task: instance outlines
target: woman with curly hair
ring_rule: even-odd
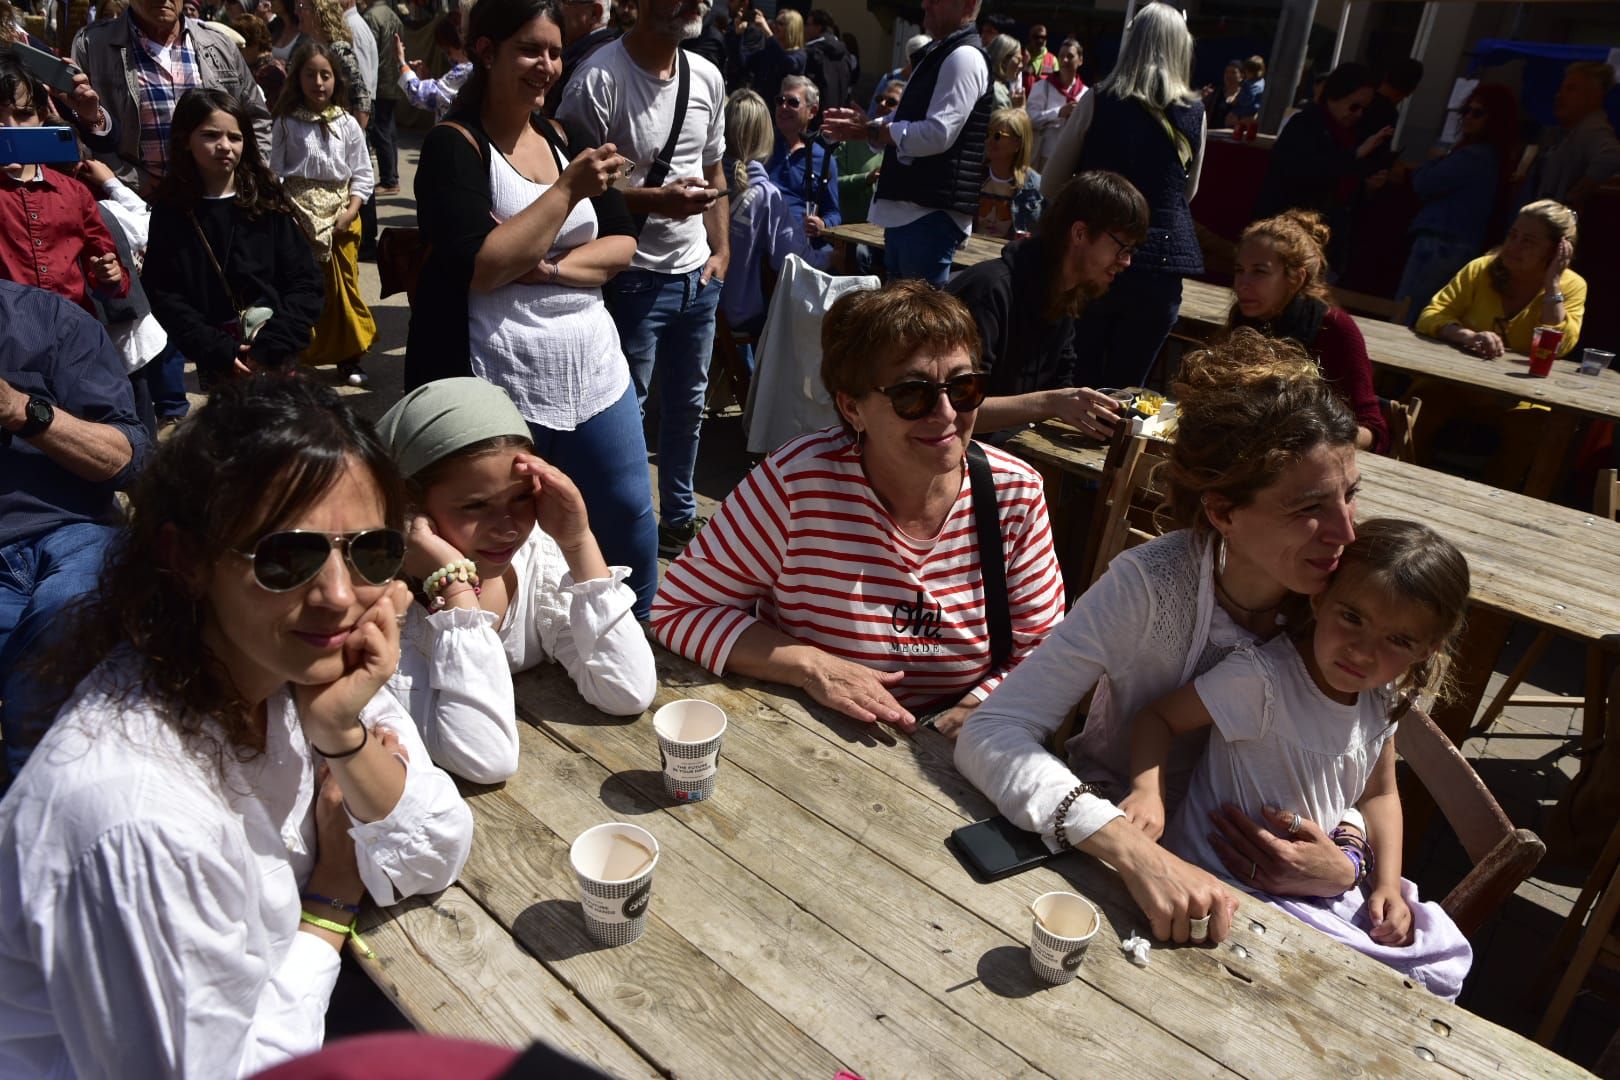
[[[1129,791],[1131,719],[1140,709],[1211,668],[1242,642],[1264,642],[1307,615],[1306,598],[1324,591],[1354,535],[1357,423],[1349,409],[1298,346],[1240,327],[1223,345],[1191,355],[1176,383],[1178,430],[1163,477],[1169,495],[1161,516],[1174,530],[1117,556],[1067,616],[966,721],[958,738],[954,763],[1018,827],[1042,833],[1052,851],[1073,845],[1116,866],[1159,939],[1190,940],[1203,928],[1217,941],[1226,934],[1232,898],[1213,876],[1158,847],[1124,818],[1115,803]],[[1275,894],[1336,897],[1353,884],[1353,867],[1321,827],[1308,821],[1285,842],[1238,813],[1215,848],[1231,871]],[[1068,744],[1068,761],[1051,756],[1044,744],[1088,693],[1093,699],[1082,732]],[[1166,788],[1177,801],[1203,743],[1180,739],[1170,758]],[[1279,829],[1286,829],[1294,807],[1280,810]]]
[[[410,719],[383,688],[400,658],[398,618],[411,598],[398,575],[405,551],[403,482],[374,432],[331,391],[304,379],[260,378],[227,383],[161,447],[133,494],[128,534],[112,555],[99,595],[82,607],[39,676],[61,704],[51,728],[0,805],[0,1014],[28,1020],[0,1027],[0,1075],[239,1076],[318,1049],[343,949],[365,895],[381,905],[444,889],[456,879],[471,847],[473,817],[448,776],[433,765]]]

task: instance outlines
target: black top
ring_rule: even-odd
[[[1178,145],[1159,118],[1144,102],[1096,91],[1094,117],[1085,139],[1079,170],[1105,169],[1125,176],[1141,193],[1150,207],[1149,231],[1132,260],[1131,270],[1196,275],[1203,273],[1203,260],[1186,195],[1188,169],[1182,165]],[[1195,153],[1202,137],[1204,116],[1202,103],[1172,104],[1164,115]]]
[[[497,152],[475,116],[451,116],[479,142],[476,148],[454,127],[440,123],[429,132],[422,145],[414,188],[422,239],[428,250],[411,313],[404,377],[406,391],[437,379],[470,375],[467,300],[476,258],[487,236],[497,227],[489,185],[489,153]],[[611,188],[591,201],[598,220],[598,236],[635,235],[635,228],[621,193]],[[560,135],[553,122],[535,118],[534,127],[568,161],[591,143],[572,125]]]
[[[111,520],[114,491],[139,474],[149,448],[147,434],[136,416],[132,389],[119,354],[97,320],[75,304],[54,293],[0,279],[0,326],[5,326],[4,348],[0,348],[0,377],[20,392],[49,399],[59,411],[88,422],[107,424],[124,433],[132,449],[131,461],[116,476],[105,482],[87,481],[72,474],[21,437],[0,438],[0,547],[77,523]]]
[[[268,212],[251,219],[234,198],[200,199],[193,211],[241,306],[266,306],[275,313],[255,337],[252,358],[263,366],[278,367],[291,363],[309,346],[312,329],[324,306],[324,280],[306,238],[289,212]],[[153,311],[174,345],[202,371],[228,374],[237,350],[237,340],[227,328],[239,314],[184,208],[161,201],[153,206],[142,283]]]
[[[819,90],[822,109],[843,107],[849,99],[852,77],[847,46],[830,33],[805,45],[805,72]],[[774,103],[774,94],[769,100]]]
[[[1269,217],[1288,209],[1311,209],[1332,217],[1343,209],[1337,190],[1341,179],[1357,170],[1355,146],[1341,147],[1330,128],[1331,120],[1322,105],[1310,103],[1292,118],[1277,137],[1253,215],[1255,219]]]
[[[989,396],[1001,397],[1072,385],[1077,359],[1073,342],[1073,320],[1066,316],[1049,320],[1045,308],[1050,285],[1038,237],[1006,244],[999,258],[980,263],[952,277],[945,290],[963,300],[973,317],[981,337],[981,369],[990,373]]]
[[[975,104],[953,145],[940,154],[915,159],[909,164],[901,162],[895,146],[885,148],[875,199],[909,202],[932,209],[952,211],[971,216],[978,213],[981,190],[987,175],[986,141],[993,104],[993,75],[984,93]],[[917,65],[893,114],[894,120],[915,121],[927,116],[945,59],[958,48],[983,49],[978,32],[969,24],[929,47]]]

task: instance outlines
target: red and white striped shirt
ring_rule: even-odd
[[[981,701],[1007,672],[992,670],[971,485],[964,474],[959,495],[937,537],[920,541],[901,533],[866,479],[853,440],[837,427],[802,436],[777,449],[747,476],[668,570],[652,608],[652,628],[662,644],[720,674],[738,637],[759,618],[801,642],[876,669],[907,673],[892,693],[905,708],[953,704],[970,691]],[[1028,654],[1063,617],[1064,594],[1040,478],[1026,463],[985,446],[995,482],[1014,644],[1009,668]]]

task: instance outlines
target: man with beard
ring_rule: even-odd
[[[1129,265],[1132,249],[1148,234],[1149,210],[1144,197],[1123,177],[1113,172],[1091,171],[1076,176],[1063,187],[1041,218],[1036,236],[1006,245],[1000,258],[981,263],[954,277],[945,288],[964,301],[978,326],[982,345],[980,368],[990,374],[990,387],[974,424],[975,435],[999,443],[1030,423],[1059,419],[1095,438],[1106,438],[1112,430],[1117,406],[1110,397],[1094,389],[1075,385],[1079,366],[1073,343],[1074,321],[1086,303],[1104,294],[1115,276]]]
[[[565,91],[556,114],[563,123],[577,125],[589,146],[611,143],[636,166],[624,195],[630,212],[643,220],[633,264],[603,289],[643,406],[656,368],[660,390],[658,453],[661,521],[659,531],[660,555],[673,558],[698,531],[693,483],[717,305],[729,259],[729,209],[721,160],[724,147],[724,83],[713,63],[678,46],[701,32],[710,6],[707,0],[638,0],[638,18],[631,30],[594,53]]]

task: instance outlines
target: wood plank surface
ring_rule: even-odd
[[[1005,1049],[1051,1076],[1067,1075],[1079,1047],[1099,1069],[1129,1072],[1146,1054],[1177,1076],[1229,1075],[1203,1054],[1108,999],[1086,1000],[1093,1022],[1077,1033],[1066,1022],[1075,999],[1063,989],[1044,989],[1028,970],[1026,924],[1017,935],[1009,935],[961,907],[951,896],[925,884],[779,794],[731,759],[732,749],[752,720],[771,727],[782,722],[767,706],[712,679],[704,689],[730,716],[718,795],[701,804],[671,809],[694,834],[780,892],[782,902],[833,927],[870,958],[854,988],[841,985],[848,975],[836,975],[820,991],[823,996],[851,995],[861,1001],[899,979],[911,984],[905,994],[878,992],[865,1018],[875,1039],[887,1039],[894,1022],[928,1031],[934,1010],[948,1010],[963,1019],[988,1046],[969,1056],[958,1051],[929,1067],[909,1068],[910,1038],[878,1043],[850,1066],[863,1075],[988,1075],[981,1059],[988,1048]],[[573,690],[562,680],[525,680],[518,685],[520,709],[525,717],[545,716],[544,726],[586,749],[605,769],[635,785],[643,803],[666,804],[659,785],[657,745],[646,727],[597,723],[567,700]],[[729,953],[748,950],[746,920],[713,918]],[[911,1013],[905,1003],[919,993],[930,996],[930,1009]],[[815,984],[821,963],[805,966],[802,978]],[[691,693],[663,690],[658,703]],[[660,649],[660,661],[681,663]]]
[[[679,1075],[830,1077],[842,1067],[837,1058],[803,1033],[794,1021],[767,1005],[666,924],[653,906],[645,935],[630,948],[601,948],[585,934],[576,878],[567,857],[572,835],[564,840],[503,791],[493,788],[468,797],[479,830],[460,885],[572,992],[584,1000],[616,1033],[663,1072]]]
[[[730,703],[721,792],[739,769],[1004,932],[1017,953],[1028,931],[1028,902],[1044,890],[1077,887],[1104,907],[1108,920],[1082,967],[1080,980],[1091,993],[1077,1009],[1090,1011],[1099,997],[1118,1002],[1147,1022],[1182,1039],[1228,1067],[1250,1076],[1362,1071],[1376,1075],[1573,1075],[1579,1071],[1562,1059],[1405,983],[1394,972],[1312,932],[1280,912],[1245,901],[1246,920],[1223,948],[1158,948],[1147,971],[1130,966],[1117,951],[1117,939],[1142,926],[1140,916],[1118,878],[1093,860],[1068,855],[1053,866],[992,885],[975,885],[942,845],[951,828],[989,809],[983,805],[952,810],[921,796],[889,775],[919,768],[903,747],[892,748],[887,770],[869,767],[851,755],[846,722],[835,719],[817,732],[761,707],[759,698],[715,680],[691,695]],[[564,735],[598,759],[629,771],[656,760],[629,728],[587,722]],[[747,790],[737,793],[739,822],[716,839],[728,846],[744,842],[743,823],[760,822],[762,848],[748,862],[767,860],[778,816]],[[548,701],[548,728],[559,726],[563,709]],[[944,927],[939,906],[927,906],[924,917]],[[908,906],[933,905],[925,889]],[[660,666],[685,664],[660,650]],[[704,811],[706,815],[725,804],[722,795]],[[1436,1018],[1450,1034],[1437,1040]],[[981,982],[995,977],[981,968]]]
[[[1580,376],[1575,357],[1555,361],[1551,375],[1542,379],[1528,375],[1528,358],[1511,353],[1493,362],[1472,356],[1440,341],[1420,336],[1405,326],[1363,316],[1353,316],[1365,339],[1368,354],[1374,365],[1416,376],[1426,376],[1499,394],[1510,399],[1533,401],[1583,417],[1613,420],[1620,419],[1620,371],[1606,370],[1598,376]],[[1229,288],[1189,279],[1183,281],[1183,298],[1178,324],[1183,333],[1204,339],[1224,328],[1235,297]]]
[[[371,960],[357,954],[360,964],[418,1029],[434,1035],[493,1043],[521,1049],[539,1040],[618,1077],[657,1077],[659,1073],[605,1024],[457,885],[434,897],[415,897],[387,909],[369,908],[361,917],[360,931],[377,956]]]
[[[868,223],[859,223],[827,227],[823,232],[830,240],[841,245],[864,244],[878,251],[884,250],[884,228]],[[999,257],[1005,244],[1004,240],[972,234],[957,252],[953,259],[953,267],[959,270]]]
[[[1510,617],[1524,619],[1584,642],[1602,643],[1620,636],[1620,582],[1612,572],[1620,557],[1620,525],[1601,517],[1372,454],[1357,455],[1364,482],[1358,500],[1358,517],[1394,516],[1425,522],[1456,544],[1470,561],[1471,601]],[[1095,479],[1101,476],[1106,449],[1083,441],[1078,434],[1054,424],[1042,424],[1009,441],[1009,451]]]
[[[636,743],[646,751],[633,769],[612,769],[569,750],[531,728],[523,728],[523,769],[505,787],[507,793],[553,830],[572,835],[608,819],[630,820],[655,833],[661,848],[654,879],[651,910],[708,957],[860,1075],[1036,1076],[1045,1074],[939,1002],[761,878],[730,842],[711,844],[691,822],[714,814],[717,801],[674,806],[662,791],[656,742],[648,724],[602,723],[592,732]],[[530,680],[522,694],[524,716],[555,716],[569,709],[585,716],[570,681],[558,670],[552,679]],[[823,878],[852,867],[815,864],[812,871]],[[857,876],[841,895],[845,908],[859,892]],[[785,840],[773,815],[770,828]]]

